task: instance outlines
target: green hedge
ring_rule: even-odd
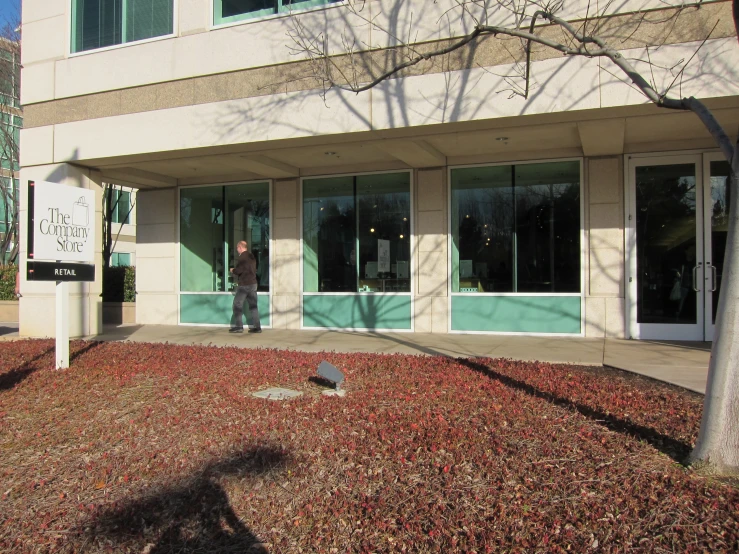
[[[0,265],[0,301],[5,300],[17,300],[15,293],[15,285],[16,273],[18,269],[16,265]]]
[[[103,268],[103,302],[135,302],[135,267],[123,266],[119,267]]]

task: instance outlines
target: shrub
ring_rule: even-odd
[[[103,302],[135,302],[135,267],[129,266],[122,266],[118,267],[103,268]]]
[[[15,285],[16,273],[19,268],[15,265],[0,265],[0,300],[17,300],[15,293]]]

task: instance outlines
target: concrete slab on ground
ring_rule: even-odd
[[[614,367],[676,384],[699,393],[705,393],[711,349],[711,342],[683,342],[673,341],[621,340],[610,339],[605,341],[604,354],[604,365]]]

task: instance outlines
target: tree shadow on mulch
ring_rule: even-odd
[[[516,389],[560,407],[572,409],[591,420],[615,432],[628,435],[646,442],[656,449],[669,456],[678,463],[685,463],[692,449],[691,445],[659,432],[652,428],[637,424],[606,413],[583,404],[540,390],[529,384],[498,372],[483,364],[477,363],[469,359],[460,358],[456,360],[461,364],[492,379],[496,380],[509,387]]]
[[[55,346],[52,346],[21,365],[4,373],[0,374],[0,391],[10,390],[29,376],[35,372],[45,368],[37,362],[49,354],[55,352]],[[70,353],[69,361],[70,367],[74,360],[83,354],[103,344],[102,342],[90,342],[78,350]],[[48,369],[53,369],[56,364],[52,364]]]
[[[259,447],[236,453],[220,461],[209,464],[176,486],[163,486],[150,495],[118,504],[115,508],[96,514],[82,525],[80,551],[94,543],[113,546],[114,551],[142,551],[148,554],[177,553],[244,552],[251,554],[268,554],[265,544],[246,527],[232,508],[226,492],[219,483],[219,478],[232,475],[262,475],[285,468],[288,458],[283,450],[271,447]]]

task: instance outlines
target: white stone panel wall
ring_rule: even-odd
[[[425,332],[446,333],[448,329],[448,248],[447,240],[448,226],[447,213],[448,209],[446,181],[446,168],[421,169],[416,172],[415,194],[414,249],[415,253],[414,322],[415,332]]]
[[[183,107],[54,125],[54,158],[64,160],[94,158],[132,154],[170,151],[184,149],[312,136],[366,131],[370,129],[369,116],[370,96],[336,92],[329,94],[327,103],[316,93],[303,92],[286,95],[278,95]]]
[[[301,269],[300,248],[300,220],[299,191],[300,181],[296,179],[274,181],[272,203],[273,218],[272,246],[274,250],[271,257],[272,269],[272,327],[283,329],[300,329],[300,273]]]
[[[225,27],[213,27],[211,0],[178,0],[175,5],[177,10],[174,21],[175,37],[122,45],[98,51],[70,54],[71,0],[25,0],[23,4],[24,62],[24,82],[28,84],[23,93],[25,104],[211,74],[292,62],[304,57],[296,54],[288,33],[295,30],[295,18],[285,15],[239,22]],[[458,36],[470,31],[476,22],[475,18],[455,7],[457,0],[370,0],[356,16],[340,4],[302,12],[297,18],[308,37],[325,39],[331,55],[345,52],[344,41],[354,42],[357,49],[390,46],[409,41],[425,41]],[[663,2],[659,0],[622,0],[607,7],[608,13],[626,13],[644,9],[662,9],[678,4],[678,1]],[[586,0],[564,2],[560,15],[566,18],[581,18],[598,8]],[[488,11],[488,23],[496,25],[510,25],[512,20],[510,12],[497,6]],[[537,8],[537,4],[527,3],[529,11]],[[465,5],[474,16],[474,6]],[[50,81],[55,82],[52,90],[47,86]],[[48,84],[39,88],[36,82]]]
[[[703,46],[698,42],[669,45],[647,51],[643,49],[625,50],[622,55],[630,60],[635,69],[650,81],[654,81],[658,94],[667,93],[676,98],[694,96],[701,99],[739,94],[739,44],[735,37],[707,41]],[[602,65],[611,72],[601,71],[600,107],[612,107],[648,103],[646,97],[630,84],[617,67],[603,60]],[[686,67],[681,77],[675,78],[679,69],[669,71],[678,61],[691,59],[698,50],[698,54]],[[651,60],[651,67],[647,60]]]
[[[178,282],[176,220],[177,199],[176,188],[160,190],[139,190],[137,194],[136,259],[136,323],[141,324],[161,324],[174,325],[178,324]]]
[[[621,155],[608,157],[590,158],[585,165],[587,173],[586,216],[586,251],[585,270],[586,274],[585,325],[585,335],[589,337],[600,337],[623,338],[625,333],[625,282],[624,208],[623,175],[623,163]]]

